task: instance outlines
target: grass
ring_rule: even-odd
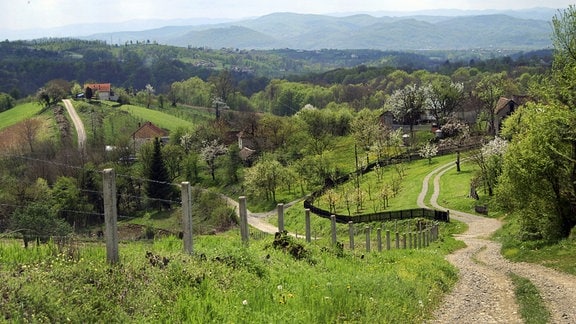
[[[272,247],[271,238],[251,242],[248,246],[241,245],[237,232],[220,235],[195,237],[195,257],[182,254],[182,241],[172,237],[153,241],[128,243],[120,246],[121,266],[111,266],[105,263],[105,247],[101,244],[71,244],[60,249],[54,243],[24,250],[19,243],[3,241],[0,247],[0,278],[3,284],[0,288],[3,299],[0,315],[7,321],[18,322],[32,321],[37,322],[192,322],[196,323],[217,322],[259,323],[268,322],[324,323],[333,322],[370,322],[376,319],[381,322],[420,323],[427,319],[457,278],[455,270],[444,258],[441,249],[401,250],[367,254],[363,259],[347,252],[338,255],[333,251],[314,244],[303,244],[309,256],[304,260],[296,260],[286,253]],[[153,262],[156,257],[169,259],[167,265]]]
[[[550,313],[546,308],[544,302],[537,289],[529,280],[510,272],[509,276],[511,279],[515,288],[515,295],[520,308],[520,314],[526,324],[534,324],[549,323],[550,319]]]
[[[182,119],[173,115],[156,110],[148,109],[143,107],[132,105],[122,105],[119,109],[127,112],[143,121],[153,121],[153,123],[160,127],[173,131],[179,128],[192,128],[194,124],[191,122]]]
[[[11,109],[0,113],[0,130],[12,125],[16,124],[24,120],[37,115],[42,111],[42,106],[33,102],[18,105]]]

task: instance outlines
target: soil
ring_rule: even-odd
[[[506,260],[501,256],[501,244],[490,240],[490,236],[502,226],[501,221],[467,213],[451,210],[451,218],[467,223],[470,229],[456,237],[465,242],[467,247],[447,256],[447,260],[459,269],[459,280],[452,292],[447,295],[440,308],[435,311],[434,318],[430,323],[523,323],[515,298],[513,285],[508,274],[512,273],[530,280],[536,286],[550,313],[552,323],[576,323],[576,276],[560,272],[540,265],[521,262],[517,263]],[[426,207],[424,199],[430,178],[434,175],[434,192],[429,203],[434,208],[445,209],[437,203],[440,190],[439,180],[443,173],[454,167],[452,163],[440,167],[430,173],[423,182],[423,192],[419,197],[418,202],[421,207]]]

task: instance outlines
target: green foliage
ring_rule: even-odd
[[[10,220],[9,228],[13,231],[22,233],[25,246],[27,248],[30,241],[35,240],[46,242],[53,236],[60,238],[67,235],[72,232],[71,227],[63,219],[59,219],[56,214],[52,209],[49,203],[41,201],[37,201],[16,209]]]
[[[0,113],[2,112],[10,109],[13,108],[14,104],[14,99],[8,94],[4,93],[0,93]]]
[[[169,175],[163,159],[161,144],[159,139],[155,138],[154,142],[153,153],[150,160],[150,165],[146,168],[147,172],[146,177],[148,180],[146,184],[146,192],[148,197],[152,200],[151,205],[158,209],[169,208],[171,204],[170,200],[174,197],[174,190],[170,181]]]

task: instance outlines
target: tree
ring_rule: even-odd
[[[462,102],[464,98],[464,87],[462,83],[454,83],[448,78],[440,78],[433,81],[430,88],[428,106],[428,110],[440,126],[444,124],[449,117],[453,114]]]
[[[508,142],[500,137],[496,137],[491,141],[486,144],[472,156],[473,160],[480,168],[479,180],[483,183],[485,188],[487,188],[489,196],[492,196],[495,187],[502,172],[503,158],[508,146]]]
[[[356,146],[361,148],[366,154],[366,163],[369,164],[368,152],[373,145],[378,139],[382,132],[379,121],[379,117],[377,113],[368,109],[364,109],[357,113],[357,114],[350,124],[352,135],[354,137]],[[358,161],[358,157],[356,154],[356,168],[358,169],[359,166]]]
[[[496,110],[495,112],[496,105],[499,99],[506,94],[511,95],[517,92],[517,89],[513,83],[509,78],[506,72],[502,72],[500,73],[487,73],[483,74],[480,80],[477,84],[474,90],[474,94],[480,101],[482,106],[482,110],[488,124],[488,130],[489,134],[494,135],[496,134],[495,123]]]
[[[34,118],[29,118],[18,124],[17,128],[17,132],[22,139],[27,143],[31,153],[34,153],[34,149],[37,137],[42,127],[42,121],[38,119]]]
[[[155,92],[155,89],[150,84],[146,84],[145,88],[146,98],[146,107],[149,108],[152,102],[153,96]]]
[[[254,166],[246,170],[245,177],[245,183],[247,188],[255,194],[265,196],[266,200],[270,200],[276,203],[276,192],[279,187],[284,176],[284,168],[272,154],[265,153]]]
[[[23,207],[19,207],[13,214],[10,220],[9,229],[22,233],[25,248],[27,248],[30,242],[34,240],[38,243],[43,242],[47,242],[52,236],[66,236],[72,232],[71,227],[63,219],[59,219],[51,208],[49,202],[38,201],[30,203]]]
[[[386,104],[387,106],[394,116],[397,121],[410,125],[410,132],[411,138],[414,138],[413,126],[418,122],[423,112],[428,97],[429,87],[421,86],[415,84],[411,84],[399,90],[396,90],[390,97]]]
[[[0,93],[0,112],[2,112],[10,109],[13,108],[14,104],[14,99],[8,94],[4,93]]]
[[[226,146],[218,142],[218,140],[211,141],[205,141],[200,151],[201,156],[208,165],[212,179],[215,180],[216,160],[219,156],[226,154],[227,150]]]
[[[427,143],[421,147],[418,152],[421,157],[428,159],[428,164],[431,164],[432,158],[437,155],[438,151],[438,146],[435,144],[431,143]]]
[[[152,201],[151,205],[160,210],[163,208],[170,208],[170,201],[174,195],[174,191],[171,185],[168,171],[164,163],[160,140],[155,137],[152,157],[148,168],[146,188],[147,195]]]
[[[37,101],[46,108],[51,106],[57,103],[63,99],[67,97],[70,92],[71,86],[69,82],[61,79],[56,79],[50,81],[46,83],[44,87],[38,90],[36,97]]]
[[[69,177],[59,177],[54,185],[52,192],[52,209],[58,216],[66,221],[75,228],[78,227],[87,227],[90,214],[93,210],[93,206],[89,204],[85,197],[76,185],[76,180]]]

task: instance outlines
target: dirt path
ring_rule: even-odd
[[[249,225],[265,233],[274,234],[278,231],[278,227],[271,224],[267,221],[267,218],[277,213],[277,209],[266,212],[258,213],[253,213],[248,210],[247,213],[247,217]],[[229,197],[223,195],[221,196],[228,201],[228,205],[232,207],[238,212],[239,208],[239,203],[233,199]],[[301,201],[300,199],[283,205],[285,209]],[[293,236],[296,236],[296,234],[288,233]]]
[[[78,115],[70,99],[62,99],[63,102],[67,111],[73,122],[77,132],[79,149],[81,152],[85,152],[85,146],[87,137],[84,126],[82,121]]]
[[[459,281],[452,292],[444,300],[441,307],[435,312],[433,323],[522,323],[515,297],[512,284],[508,274],[513,273],[530,280],[538,289],[552,315],[551,323],[576,323],[576,277],[553,270],[539,265],[526,263],[513,263],[506,260],[500,254],[501,247],[499,243],[489,240],[490,235],[500,228],[501,224],[499,220],[482,217],[467,213],[450,210],[450,217],[468,224],[469,229],[457,238],[465,242],[467,247],[447,256],[447,260],[459,269]],[[422,191],[418,198],[418,206],[426,207],[425,198],[430,179],[434,176],[434,190],[430,200],[430,205],[439,209],[445,209],[437,203],[440,190],[440,179],[443,174],[453,168],[455,164],[451,163],[439,167],[426,176],[423,182]]]

